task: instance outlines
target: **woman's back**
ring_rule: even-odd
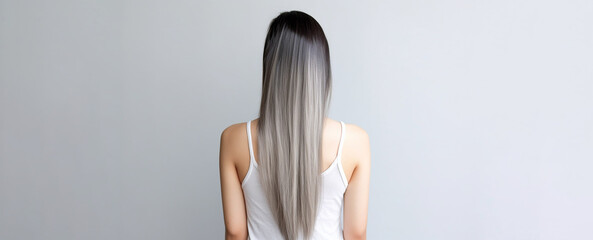
[[[355,125],[342,123],[331,119],[325,118],[323,130],[321,158],[322,164],[322,187],[316,222],[311,239],[342,239],[342,230],[345,239],[364,236],[366,232],[366,215],[368,200],[368,189],[370,169],[370,153],[368,136],[364,130]],[[221,183],[232,181],[223,178],[223,156],[229,159],[233,166],[228,168],[234,172],[238,191],[233,194],[236,204],[235,217],[224,220],[228,230],[234,228],[242,234],[249,234],[250,239],[282,239],[259,179],[257,150],[258,144],[257,127],[258,119],[245,123],[232,125],[224,131],[221,141]],[[343,224],[339,220],[343,209]],[[248,141],[251,134],[251,145]]]
[[[327,170],[337,157],[339,145],[342,134],[342,127],[340,122],[326,117],[326,119],[323,130],[321,158],[322,164],[322,170]],[[246,157],[242,161],[237,168],[240,179],[244,179],[248,171],[250,163],[249,156],[249,151],[247,129],[246,130],[247,122],[245,123],[236,124],[238,128],[242,128],[244,131],[243,141],[245,146],[241,150]],[[253,152],[257,164],[259,163],[258,152],[257,153],[258,145],[258,119],[251,121],[252,146],[255,151]],[[349,180],[352,173],[354,161],[348,158],[342,162],[344,167],[345,174]],[[345,124],[347,129],[355,134],[359,131],[364,131],[358,126],[350,124]],[[346,139],[347,134],[345,134],[343,139]],[[237,138],[241,138],[243,136],[237,136]],[[348,129],[349,127],[353,129]]]
[[[336,155],[329,165],[321,174],[321,190],[319,206],[314,227],[310,239],[343,239],[341,220],[341,212],[343,201],[343,196],[348,184],[341,162],[341,156],[344,136],[346,131],[345,124],[341,121],[341,133]],[[251,131],[251,121],[247,123],[247,139],[249,146],[250,159],[247,173],[243,179],[242,184],[246,207],[249,238],[252,240],[261,239],[282,239],[283,237],[275,221],[269,205],[266,198],[265,192],[259,178],[258,164],[254,155],[252,137],[256,131]],[[333,145],[332,141],[327,141],[329,145]]]
[[[363,130],[353,125],[347,125],[327,118],[332,89],[332,79],[329,46],[321,25],[311,16],[299,11],[282,12],[271,21],[265,40],[263,52],[262,92],[258,119],[253,122],[233,125],[224,131],[221,138],[220,164],[222,196],[227,239],[245,239],[248,227],[254,238],[279,239],[284,238],[290,240],[305,238],[341,238],[339,223],[339,209],[343,206],[345,239],[365,237],[370,167],[370,154],[368,137]],[[329,217],[316,223],[323,215]],[[327,169],[327,174],[321,174]]]

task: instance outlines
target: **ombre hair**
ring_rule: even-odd
[[[258,150],[261,181],[268,201],[281,232],[286,239],[308,238],[312,233],[315,223],[321,188],[321,144],[323,124],[328,111],[331,93],[331,73],[329,49],[328,43],[322,28],[318,22],[308,14],[298,11],[282,12],[270,23],[263,54],[263,83],[258,128]]]

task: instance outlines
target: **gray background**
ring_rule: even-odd
[[[330,117],[364,127],[370,135],[373,161],[368,226],[368,239],[593,239],[593,37],[593,1],[552,1],[393,1],[389,3],[259,1],[255,3],[218,1],[16,1],[0,0],[0,239],[221,239],[224,232],[218,178],[218,151],[220,132],[228,125],[256,118],[260,92],[261,58],[266,28],[273,17],[285,10],[299,9],[312,14],[323,26],[330,43],[335,89]]]

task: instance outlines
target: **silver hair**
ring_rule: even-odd
[[[258,125],[258,150],[261,181],[271,208],[280,230],[286,239],[291,240],[310,236],[314,228],[321,188],[321,145],[323,124],[328,111],[331,94],[331,72],[328,43],[324,33],[318,22],[308,14],[297,11],[283,12],[270,23],[263,54],[263,78],[261,104]]]

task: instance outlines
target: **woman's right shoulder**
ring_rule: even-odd
[[[368,133],[361,127],[357,125],[353,124],[346,124],[346,138],[352,143],[356,145],[368,145],[370,140],[369,137]]]
[[[361,127],[357,125],[349,123],[346,123],[346,130],[348,131],[347,134],[350,134],[357,137],[355,138],[359,140],[363,140],[367,139],[368,141],[368,133]]]
[[[359,126],[354,124],[346,124],[346,131],[344,143],[344,147],[343,151],[345,151],[344,155],[351,159],[356,166],[360,164],[370,162],[370,139],[368,134],[366,130]]]

